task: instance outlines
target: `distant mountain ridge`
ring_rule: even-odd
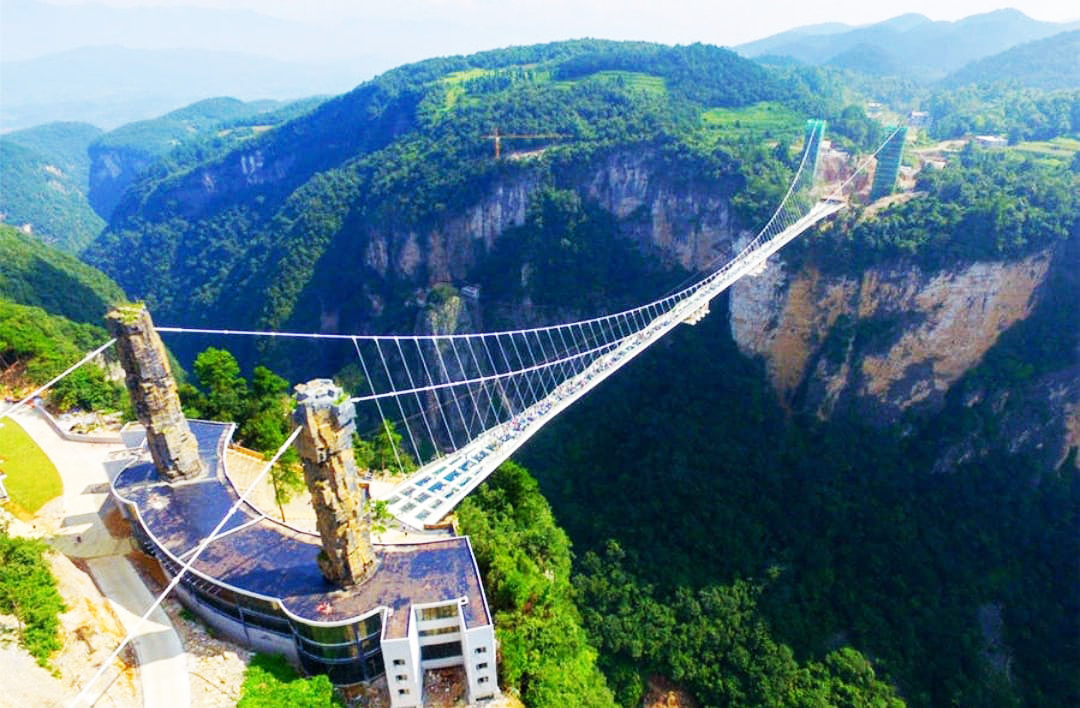
[[[734,47],[741,54],[751,58],[763,56],[787,56],[808,64],[827,65],[861,69],[866,73],[882,74],[900,72],[909,78],[926,81],[937,80],[971,62],[1003,51],[1022,43],[1040,39],[1068,30],[1080,28],[1080,23],[1054,23],[1035,20],[1014,9],[1005,9],[976,15],[953,22],[933,21],[920,14],[907,14],[867,26],[854,27],[832,24],[802,27]]]
[[[604,156],[624,144],[629,151],[649,150],[651,170],[686,176],[668,163],[697,159],[676,150],[663,151],[665,133],[695,125],[702,106],[743,106],[765,101],[819,100],[807,91],[797,92],[762,67],[721,48],[580,40],[436,59],[395,69],[223,154],[173,165],[173,172],[141,178],[126,191],[105,232],[83,255],[172,321],[279,327],[317,320],[322,309],[343,328],[361,332],[402,313],[406,300],[388,292],[475,278],[502,230],[522,223],[528,201],[550,171],[603,173]],[[498,128],[508,133],[561,133],[566,139],[502,146],[506,149],[551,148],[542,161],[493,160],[491,141],[482,136]],[[733,189],[734,178],[717,178],[714,190]],[[651,219],[640,228],[652,238]],[[670,245],[690,251],[696,243]],[[639,178],[632,189],[648,190]]]
[[[246,102],[230,97],[219,97],[200,101],[152,119],[133,122],[102,135],[88,146],[87,153],[90,161],[88,196],[90,204],[101,217],[107,220],[127,187],[156,160],[183,144],[194,139],[206,138],[209,131],[217,131],[217,142],[229,143],[254,135],[257,128],[274,125],[295,116],[318,104],[321,99],[308,99],[286,104],[277,101],[263,100]]]
[[[174,152],[173,159],[189,159],[192,154],[205,157],[254,137],[260,132],[311,110],[323,100],[315,98],[284,104],[274,101],[244,102],[234,98],[223,97],[203,100],[153,119],[133,122],[105,134],[96,126],[74,122],[50,123],[0,136],[0,220],[25,230],[39,240],[69,253],[77,253],[99,234],[127,187],[145,171]]]
[[[0,221],[31,231],[37,239],[69,253],[75,253],[92,240],[104,226],[104,222],[91,208],[87,200],[87,190],[90,162],[88,146],[101,135],[100,129],[85,123],[53,123],[0,136]]]
[[[948,75],[942,83],[947,86],[959,86],[967,84],[1000,81],[1015,82],[1027,87],[1052,90],[1080,88],[1080,30],[1073,30],[1016,46],[998,54],[975,61]]]

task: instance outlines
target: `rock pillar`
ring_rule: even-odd
[[[112,309],[105,317],[107,329],[116,339],[120,361],[126,373],[125,382],[138,419],[146,429],[148,446],[153,460],[161,476],[170,482],[193,478],[202,474],[204,470],[198,451],[198,444],[182,412],[175,381],[172,375],[165,349],[154,327],[149,313],[143,305],[125,305]]]
[[[319,557],[320,568],[327,580],[344,587],[361,582],[374,570],[375,557],[370,537],[370,515],[365,509],[368,496],[366,484],[361,481],[353,456],[352,443],[355,407],[343,390],[327,379],[317,379],[296,386],[298,406],[294,414],[294,421],[302,427],[297,443],[314,509],[323,547]]]

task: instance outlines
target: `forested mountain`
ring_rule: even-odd
[[[998,86],[920,92],[934,114],[933,135],[952,138],[986,130],[1055,144],[987,150],[921,141],[904,166],[921,169],[896,196],[852,208],[783,250],[764,272],[731,288],[697,327],[680,327],[558,418],[523,450],[551,512],[526,471],[510,466],[461,507],[503,632],[502,683],[534,705],[606,704],[590,647],[617,703],[638,706],[647,678],[657,674],[679,682],[705,705],[1075,705],[1080,694],[1080,601],[1073,580],[1080,575],[1079,365],[1076,321],[1080,243],[1080,165],[1073,142],[1080,129],[1077,95]],[[306,113],[236,141],[185,143],[149,168],[123,193],[107,229],[85,253],[169,325],[430,334],[432,310],[474,284],[475,304],[450,326],[486,330],[570,320],[644,302],[732,254],[782,197],[795,166],[805,117],[827,117],[834,148],[820,163],[824,179],[840,181],[884,133],[845,93],[866,88],[836,71],[802,67],[769,70],[717,47],[578,41],[427,61],[389,72]],[[359,382],[351,350],[236,347],[243,368],[264,362],[294,380],[335,372]],[[185,362],[208,342],[175,341]],[[911,33],[926,23],[906,16],[890,30]]]
[[[0,220],[16,226],[26,226],[40,239],[68,252],[77,252],[99,234],[105,223],[90,207],[86,197],[90,162],[87,152],[89,145],[102,134],[95,126],[79,123],[53,123],[0,136]]]
[[[146,175],[125,194],[106,232],[86,255],[136,296],[146,298],[163,320],[211,324],[282,326],[325,320],[350,331],[401,325],[414,288],[479,278],[488,257],[498,257],[495,237],[508,226],[524,224],[530,195],[544,184],[560,189],[592,178],[607,200],[638,199],[625,190],[677,194],[681,185],[700,185],[703,200],[738,193],[738,215],[718,216],[727,224],[760,221],[775,196],[779,181],[765,178],[789,169],[760,145],[769,135],[789,141],[801,135],[803,117],[839,112],[838,86],[813,85],[816,75],[780,77],[723,49],[579,41],[434,60],[394,70],[220,156],[194,155]],[[646,214],[633,214],[629,202],[619,217],[624,233],[686,265],[705,262],[719,234],[710,232],[666,250]],[[784,119],[741,127],[739,111],[753,104]],[[494,160],[492,133],[559,136],[503,140],[504,159]],[[628,183],[613,171],[629,160],[640,179]],[[754,166],[739,174],[741,160]]]
[[[788,56],[808,64],[828,64],[874,74],[899,74],[914,79],[926,81],[938,79],[970,62],[1001,52],[1018,44],[1044,38],[1076,26],[1036,21],[1013,8],[968,17],[954,22],[941,21],[935,22],[922,15],[908,14],[868,26],[839,28],[835,24],[800,28],[735,47],[744,56]]]
[[[1058,33],[1048,38],[1026,43],[969,64],[947,76],[942,83],[952,87],[975,83],[1012,82],[1028,87],[1044,89],[1080,89],[1080,30]]]
[[[101,129],[88,123],[68,122],[58,122],[45,124],[4,134],[0,139],[12,142],[37,153],[65,172],[71,175],[78,184],[88,183],[90,162],[87,152],[89,145],[104,133]]]
[[[0,296],[19,304],[40,307],[53,314],[62,316],[77,322],[100,325],[104,315],[110,306],[125,299],[120,287],[98,270],[11,227],[0,225]]]
[[[108,219],[124,191],[139,175],[158,159],[175,150],[193,150],[198,154],[235,144],[271,126],[300,114],[318,104],[318,98],[285,104],[269,100],[244,102],[234,98],[221,97],[203,100],[156,118],[130,123],[102,135],[87,147],[91,164],[89,174],[89,200],[95,211],[104,219]]]
[[[322,99],[314,98],[286,103],[271,101],[244,102],[226,97],[202,100],[154,119],[130,123],[107,133],[85,123],[51,123],[0,136],[0,220],[24,228],[42,240],[70,253],[78,253],[101,232],[109,215],[126,188],[143,172],[162,159],[159,170],[170,170],[174,165],[169,159],[184,161],[221,153],[274,126],[313,109]]]
[[[103,344],[108,338],[101,323],[104,313],[111,305],[124,300],[124,295],[117,285],[96,269],[11,227],[0,225],[0,394],[22,396],[63,371],[89,351]],[[103,367],[95,363],[80,368],[48,393],[49,402],[63,411],[75,405],[85,408],[118,408],[121,404],[119,383],[107,380]]]

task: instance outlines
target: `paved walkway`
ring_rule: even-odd
[[[61,499],[50,502],[43,511],[47,515],[60,517],[60,525],[50,542],[52,546],[69,557],[89,558],[126,553],[132,549],[128,540],[114,538],[102,522],[99,513],[108,497],[110,476],[115,476],[126,462],[119,454],[125,448],[120,444],[80,443],[68,441],[60,437],[41,416],[34,412],[24,409],[8,418],[15,420],[40,447],[58,470],[63,486]]]
[[[191,701],[186,655],[178,635],[164,611],[159,606],[142,624],[132,644],[138,661],[144,708],[168,708],[189,706]],[[110,556],[92,559],[87,562],[93,577],[128,633],[136,629],[142,615],[155,599],[131,565],[123,556]]]
[[[109,495],[109,481],[119,473],[126,462],[123,445],[74,442],[63,439],[36,413],[24,410],[11,416],[41,448],[57,468],[62,480],[64,489],[59,508],[52,511],[61,515],[60,527],[50,542],[53,547],[68,556],[85,560],[96,583],[109,602],[126,630],[130,632],[154,599],[145,584],[124,556],[132,549],[129,540],[113,538],[101,518],[101,509]],[[190,688],[186,654],[179,637],[165,613],[159,607],[143,625],[132,643],[138,661],[144,706],[148,708],[190,706]]]

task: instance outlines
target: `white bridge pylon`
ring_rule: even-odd
[[[708,314],[710,301],[742,277],[762,272],[769,257],[813,226],[847,206],[843,191],[895,135],[890,135],[880,147],[823,200],[814,195],[814,178],[825,122],[809,120],[801,162],[782,201],[760,233],[728,262],[685,288],[637,308],[582,321],[511,331],[438,335],[358,335],[195,329],[159,327],[160,333],[175,332],[341,340],[352,346],[361,365],[366,393],[353,391],[361,420],[381,421],[386,438],[392,437],[389,422],[401,433],[401,446],[391,446],[397,467],[403,472],[412,467],[406,456],[419,463],[419,468],[396,483],[373,483],[371,493],[401,523],[418,530],[437,524],[500,465],[545,424],[681,323],[695,324]]]

